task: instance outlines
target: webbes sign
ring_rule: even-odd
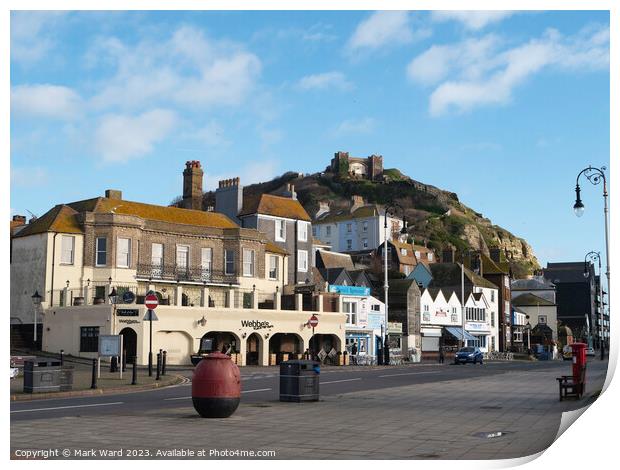
[[[268,322],[269,321],[249,320],[241,320],[241,326],[245,328],[251,328],[255,330],[259,330],[269,328],[273,328],[273,325]]]

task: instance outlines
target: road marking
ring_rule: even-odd
[[[184,397],[167,398],[164,399],[164,401],[166,401],[177,400],[193,398],[190,396],[186,396]]]
[[[345,382],[356,381],[361,380],[361,378],[353,378],[351,379],[347,379],[331,381],[324,382],[320,382],[321,385],[328,384]]]
[[[123,404],[125,402],[113,402],[111,403],[106,403],[92,404],[80,405],[62,406],[58,407],[42,408],[22,410],[11,410],[10,414],[11,413],[33,412],[40,411],[45,411],[63,409],[80,408],[87,407],[106,406]]]
[[[394,374],[382,375],[378,376],[381,378],[388,377],[402,376],[411,375],[430,374],[438,373],[441,371],[422,371],[424,372],[418,372],[402,373]]]
[[[261,389],[247,390],[241,391],[242,394],[245,393],[268,391],[273,390],[270,388],[265,388]],[[188,396],[184,397],[165,398],[164,401],[181,400],[184,399],[188,399],[192,398],[191,396],[187,397]]]

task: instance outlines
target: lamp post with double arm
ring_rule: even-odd
[[[584,272],[583,274],[585,278],[589,278],[590,274],[589,266],[589,262],[598,261],[599,274],[598,293],[599,300],[598,304],[599,308],[599,316],[600,322],[598,330],[599,334],[599,343],[601,355],[599,359],[604,360],[604,331],[603,302],[602,277],[601,259],[600,252],[590,251],[585,255],[584,262]]]
[[[33,340],[34,348],[36,351],[37,343],[37,309],[38,311],[40,304],[41,306],[42,296],[38,293],[37,289],[34,294],[31,297],[33,302],[34,308],[34,325]]]
[[[382,355],[380,350],[377,350],[377,362],[380,366],[382,364],[389,365],[390,361],[389,356],[388,314],[388,291],[389,287],[388,278],[388,240],[389,236],[388,227],[388,218],[390,214],[394,215],[396,208],[399,208],[403,214],[403,226],[399,233],[403,234],[407,234],[406,223],[404,215],[404,210],[398,203],[390,203],[385,206],[384,213],[384,247],[383,251],[384,263],[384,297],[385,307],[384,326],[382,334],[384,345]]]

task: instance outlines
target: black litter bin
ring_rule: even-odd
[[[291,360],[280,363],[280,401],[292,402],[311,401],[319,401],[319,388],[320,366],[319,362],[306,360]]]
[[[59,360],[36,359],[24,362],[24,376],[23,389],[24,393],[30,393],[53,392],[61,390],[61,365]]]

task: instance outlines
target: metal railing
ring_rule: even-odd
[[[138,278],[153,280],[153,281],[162,280],[180,282],[192,282],[212,284],[236,284],[238,280],[236,273],[230,274],[226,273],[222,270],[218,270],[186,267],[174,265],[164,265],[138,264],[136,274]]]

